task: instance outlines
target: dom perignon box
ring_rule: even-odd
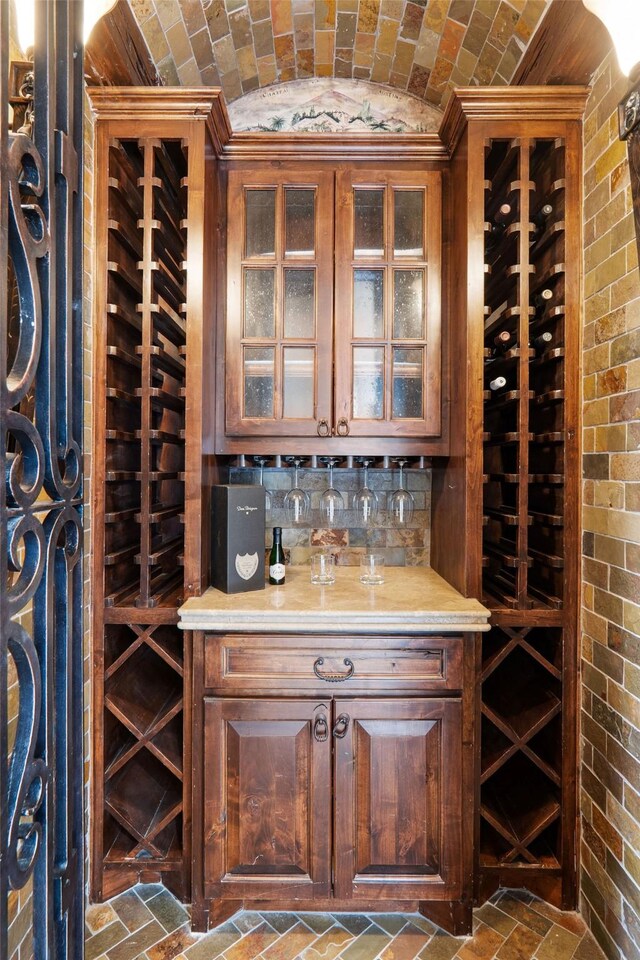
[[[265,492],[261,485],[218,485],[213,487],[212,536],[212,585],[226,593],[234,593],[265,589]]]

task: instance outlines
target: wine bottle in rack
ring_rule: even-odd
[[[540,353],[547,349],[553,338],[552,333],[548,331],[545,331],[538,336],[533,340],[532,345],[536,351],[536,353]]]
[[[515,337],[510,331],[502,331],[493,338],[493,344],[490,350],[491,357],[497,357],[507,352],[515,343]]]
[[[552,205],[546,202],[531,218],[531,220],[538,229],[538,232],[542,231],[548,219],[552,214],[554,209]]]
[[[536,309],[535,318],[540,317],[549,303],[553,296],[553,291],[549,288],[543,288],[534,297],[533,302]]]
[[[512,205],[506,202],[500,205],[494,215],[493,222],[494,224],[503,226],[503,229],[512,212]]]
[[[498,376],[490,381],[489,385],[490,391],[497,392],[505,388],[507,384],[507,379],[503,376]]]
[[[512,208],[509,203],[503,203],[498,208],[494,216],[493,220],[489,221],[489,237],[487,242],[489,247],[499,239],[503,234],[507,226],[509,217],[511,213]]]

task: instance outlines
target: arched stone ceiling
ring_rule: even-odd
[[[129,0],[161,78],[169,85],[221,85],[228,102],[263,86],[316,76],[364,79],[406,91],[442,109],[453,86],[509,84],[550,0]]]

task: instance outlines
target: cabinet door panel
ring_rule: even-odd
[[[279,896],[310,898],[328,895],[330,879],[330,820],[331,796],[329,718],[329,706],[316,701],[262,701],[207,699],[205,705],[204,814],[205,895],[209,897],[270,899]]]
[[[397,172],[342,170],[337,175],[336,234],[336,296],[334,409],[336,420],[346,420],[350,437],[437,437],[441,431],[441,182],[439,172]]]
[[[335,895],[340,898],[456,899],[461,892],[461,703],[458,699],[340,700],[335,701],[335,714],[350,717],[345,736],[334,740],[335,786]]]
[[[283,168],[253,172],[233,171],[229,174],[228,201],[225,430],[228,436],[285,437],[316,437],[320,421],[332,422],[333,248],[333,176],[331,172],[304,172]]]

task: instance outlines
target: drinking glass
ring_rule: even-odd
[[[327,465],[329,472],[329,486],[323,493],[320,499],[320,508],[322,517],[325,524],[329,528],[337,526],[342,517],[344,506],[344,501],[341,494],[333,485],[333,469],[335,464],[339,462],[339,458],[326,458],[324,461]]]
[[[260,468],[259,479],[259,484],[264,487],[265,495],[265,511],[267,514],[271,511],[272,501],[271,494],[264,485],[264,466],[268,459],[268,458],[260,456],[254,456],[253,458],[254,462],[258,464]]]
[[[333,584],[335,581],[335,557],[329,553],[316,553],[311,558],[311,582],[315,584]]]
[[[284,506],[289,520],[292,525],[304,525],[308,520],[310,512],[310,499],[308,493],[300,488],[298,475],[299,467],[304,458],[287,458],[289,462],[293,462],[294,466],[294,476],[292,488],[289,490],[284,499]]]
[[[410,524],[413,517],[414,507],[414,499],[411,493],[405,489],[403,468],[407,460],[403,459],[399,459],[395,461],[399,464],[400,473],[399,482],[399,487],[392,495],[389,502],[389,510],[394,524],[398,526],[406,526]]]
[[[366,554],[361,557],[360,568],[360,581],[364,584],[369,585],[384,584],[384,572],[385,560],[383,554]]]
[[[375,520],[378,513],[378,499],[374,491],[369,488],[368,483],[368,467],[372,460],[363,457],[362,462],[363,468],[363,485],[354,496],[353,505],[360,524],[364,526],[368,526]]]

